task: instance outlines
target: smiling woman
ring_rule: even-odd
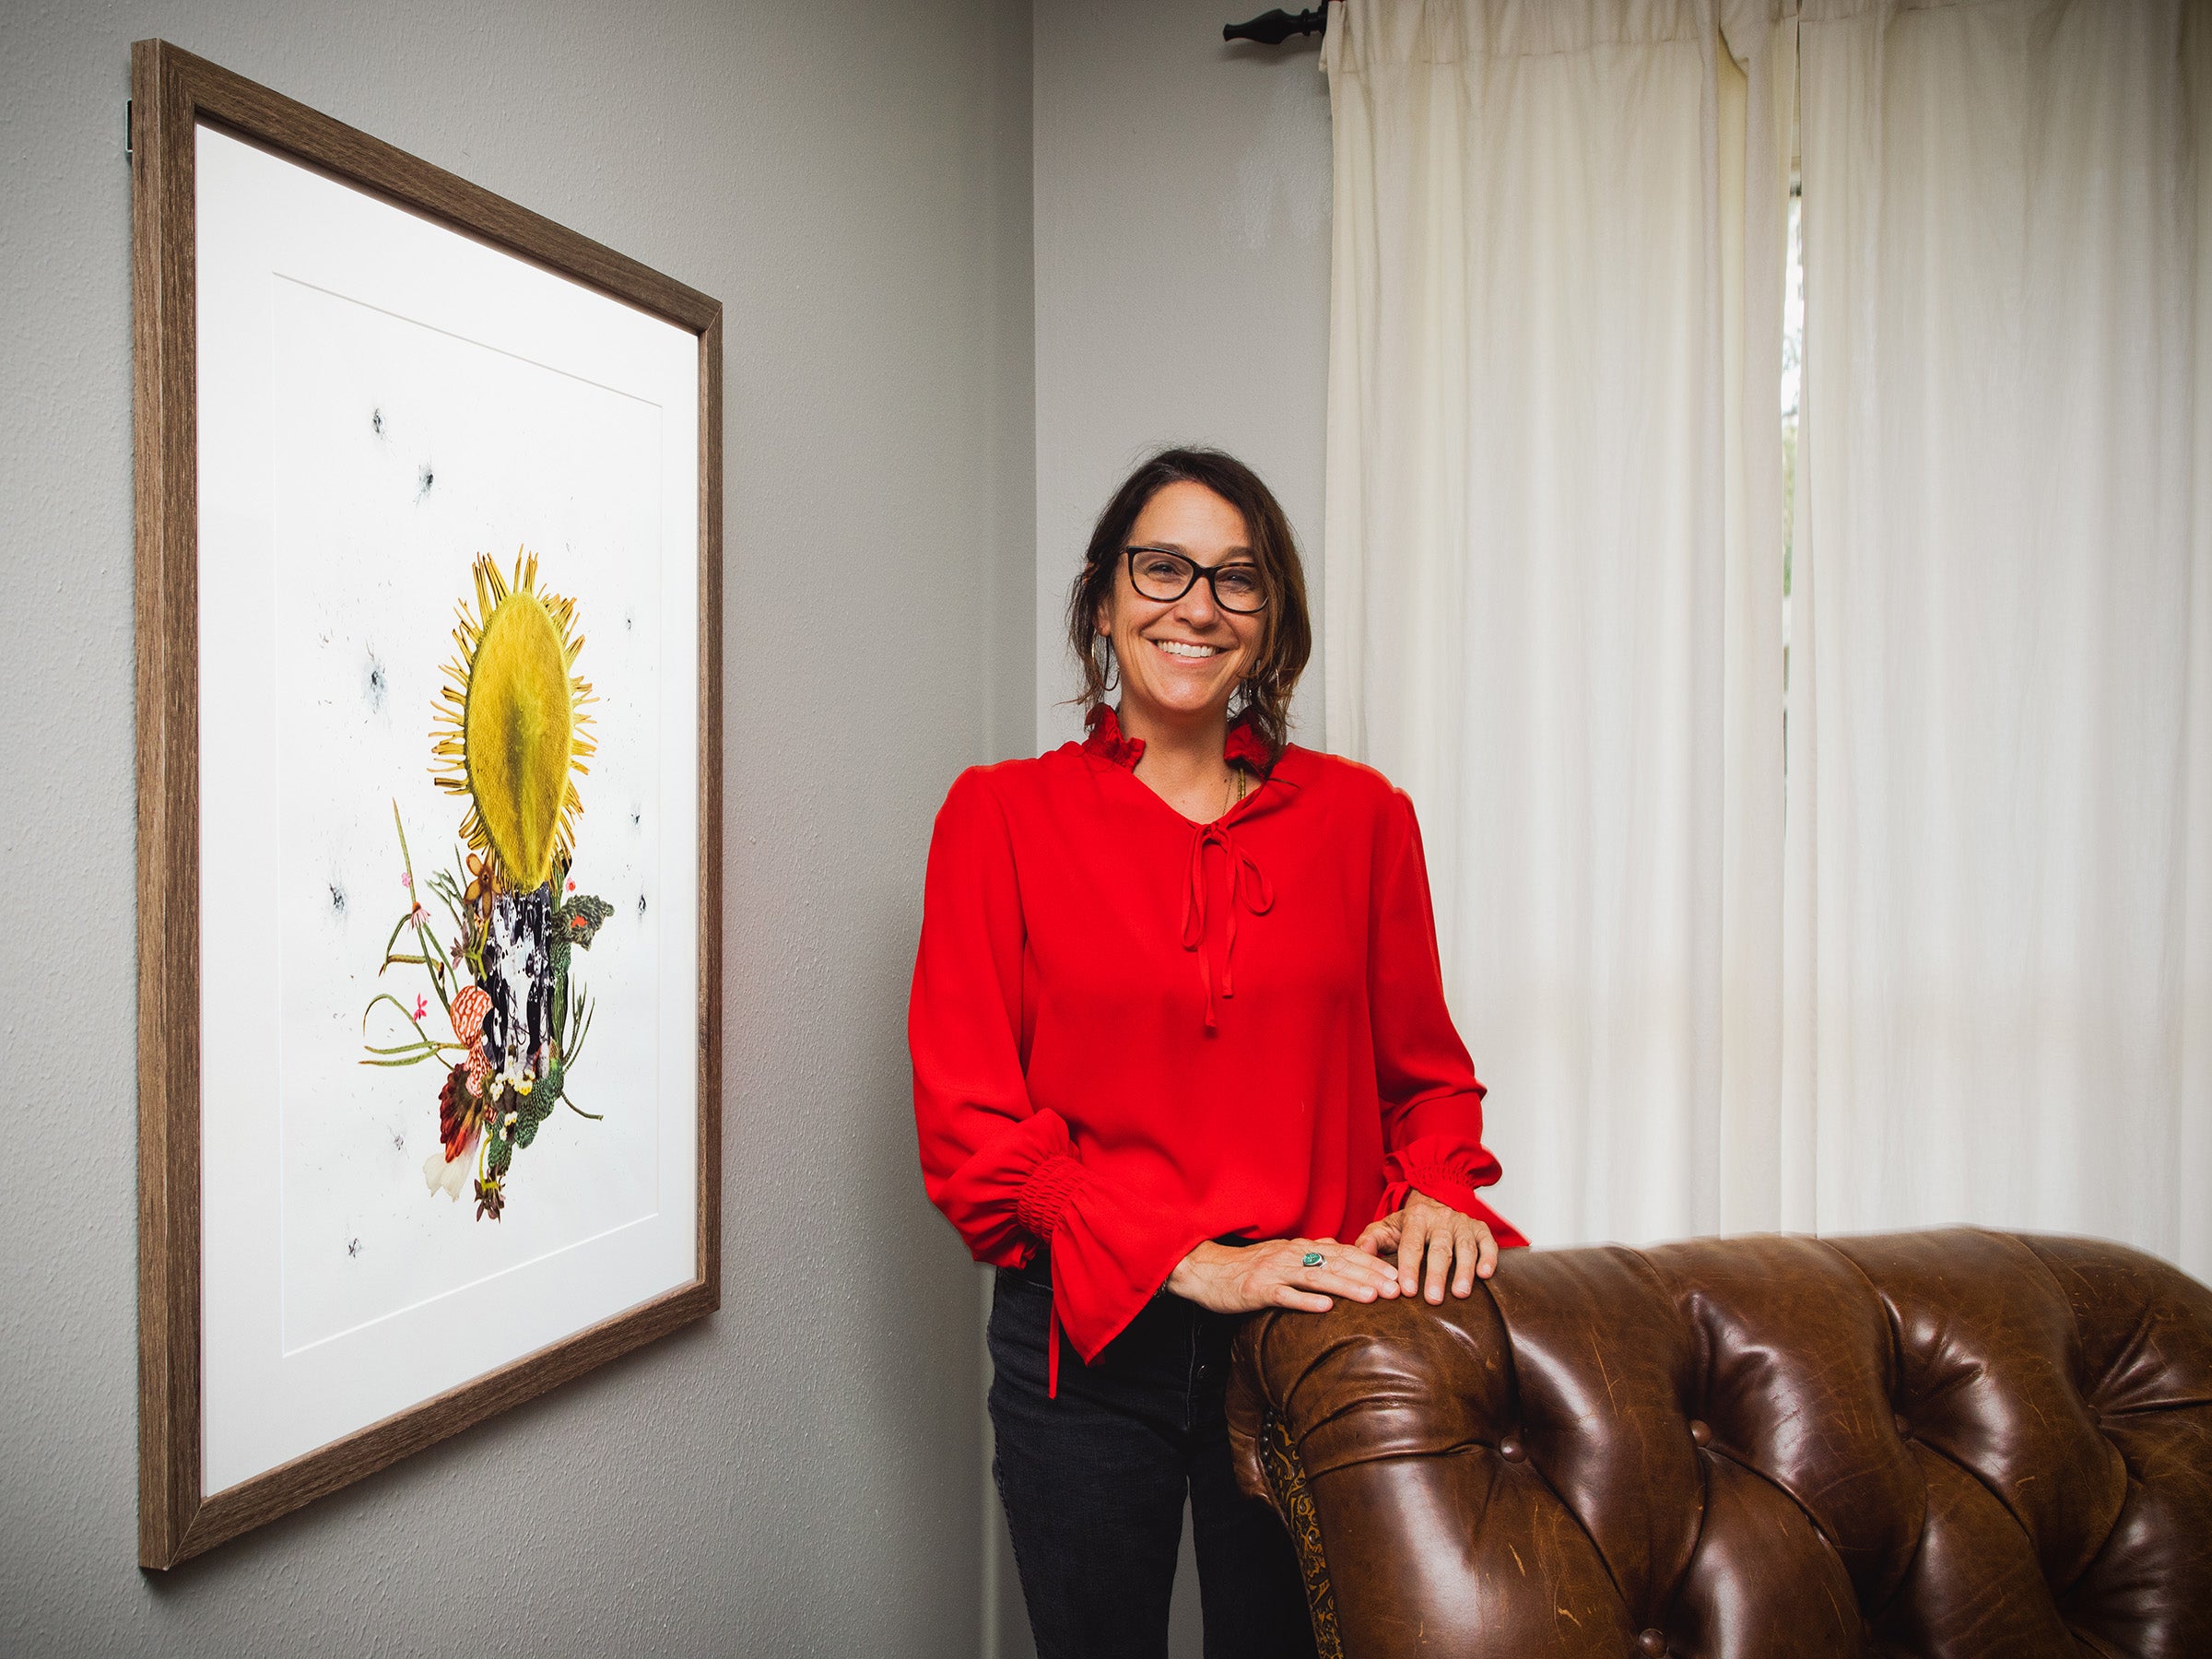
[[[1500,1172],[1481,1143],[1481,1088],[1444,1006],[1419,836],[1409,800],[1375,771],[1288,742],[1288,701],[1312,647],[1302,574],[1289,524],[1263,482],[1218,452],[1171,449],[1141,465],[1101,513],[1069,598],[1069,641],[1083,667],[1089,736],[1041,758],[970,770],[956,781],[935,826],[909,1024],[921,1158],[927,1190],[977,1256],[1000,1268],[990,1329],[996,1474],[1041,1656],[1161,1653],[1185,1499],[1194,1515],[1208,1655],[1312,1653],[1313,1639],[1292,1547],[1266,1503],[1241,1495],[1230,1466],[1224,1407],[1228,1345],[1239,1322],[1264,1307],[1325,1314],[1338,1299],[1466,1296],[1519,1237],[1475,1195]]]
[[[1130,475],[1101,512],[1070,596],[1067,617],[1071,647],[1085,675],[1079,698],[1088,710],[1101,707],[1121,674],[1135,677],[1139,701],[1184,716],[1210,709],[1222,724],[1243,723],[1273,751],[1288,741],[1289,698],[1312,652],[1312,636],[1301,565],[1288,519],[1265,485],[1243,465],[1215,451],[1177,448],[1154,455]],[[1206,672],[1182,682],[1153,677],[1149,670],[1169,655],[1210,665]]]

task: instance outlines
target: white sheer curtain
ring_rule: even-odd
[[[1801,29],[1806,360],[1791,660],[1785,1220],[1833,1231],[1965,1218],[2128,1239],[2212,1277],[2212,259],[2204,14],[2182,1],[2074,5],[2047,0],[1900,5],[1805,0]]]
[[[1349,0],[1333,18],[1324,52],[1334,107],[1335,198],[1324,563],[1327,745],[1377,765],[1411,792],[1422,815],[1453,1006],[1491,1094],[1491,1140],[1506,1168],[1500,1206],[1541,1242],[1659,1237],[1779,1221],[1782,895],[1780,462],[1777,401],[1789,41],[1768,29],[1763,5],[1724,12],[1716,0]]]

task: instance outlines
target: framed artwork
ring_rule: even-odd
[[[133,55],[139,931],[141,1563],[167,1568],[714,1309],[719,1300],[720,303],[460,179],[162,41],[140,41]]]

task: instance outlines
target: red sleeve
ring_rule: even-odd
[[[1482,1144],[1484,1086],[1478,1081],[1445,1004],[1431,901],[1418,826],[1409,796],[1397,791],[1386,813],[1376,857],[1369,958],[1369,997],[1385,1153],[1385,1188],[1377,1216],[1396,1210],[1414,1189],[1488,1223],[1500,1245],[1522,1245],[1527,1241],[1477,1196],[1476,1189],[1497,1182],[1500,1165]]]
[[[937,817],[927,865],[923,926],[910,1000],[909,1032],[920,1156],[926,1192],[980,1260],[1001,1265],[1020,1265],[1053,1230],[1059,1210],[1084,1178],[1065,1124],[1055,1112],[1036,1111],[1030,1100],[1019,1050],[1024,930],[1015,864],[1004,818],[982,770],[972,768],[957,780]]]
[[[1064,1118],[1029,1098],[1021,1052],[1025,934],[1018,875],[1006,821],[983,771],[973,768],[957,780],[936,820],[925,878],[924,919],[910,1003],[909,1031],[920,1155],[926,1192],[980,1260],[1001,1265],[1021,1265],[1043,1241],[1053,1242],[1055,1317],[1089,1359],[1143,1307],[1194,1242],[1187,1221],[1102,1184],[1081,1162]]]

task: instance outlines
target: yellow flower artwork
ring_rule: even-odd
[[[573,601],[536,590],[536,559],[518,554],[512,582],[504,581],[491,558],[481,555],[473,566],[477,607],[462,603],[453,634],[458,654],[446,665],[433,750],[445,764],[436,774],[440,787],[471,800],[461,834],[475,849],[490,853],[510,890],[529,890],[548,880],[554,860],[568,861],[582,805],[574,776],[589,773],[583,759],[595,751],[584,706],[594,700],[590,685],[571,672],[584,641],[576,632]]]
[[[451,944],[417,893],[414,862],[394,805],[408,906],[388,937],[382,966],[423,969],[453,1033],[450,1041],[431,1024],[424,997],[411,1009],[388,992],[372,998],[363,1018],[387,1003],[406,1019],[413,1034],[397,1044],[370,1044],[366,1065],[396,1067],[435,1061],[445,1072],[438,1098],[440,1145],[424,1165],[426,1186],[455,1199],[473,1190],[478,1219],[500,1218],[514,1151],[529,1147],[557,1103],[594,1121],[568,1093],[572,1072],[592,1020],[593,1004],[569,974],[574,950],[587,947],[612,911],[600,898],[577,894],[572,877],[576,828],[584,808],[576,780],[589,773],[592,687],[573,671],[583,644],[572,600],[539,587],[536,557],[519,550],[507,575],[488,554],[472,563],[473,601],[461,599],[431,734],[435,782],[468,802],[457,830],[465,848],[451,868],[429,873],[427,885],[453,926]]]

